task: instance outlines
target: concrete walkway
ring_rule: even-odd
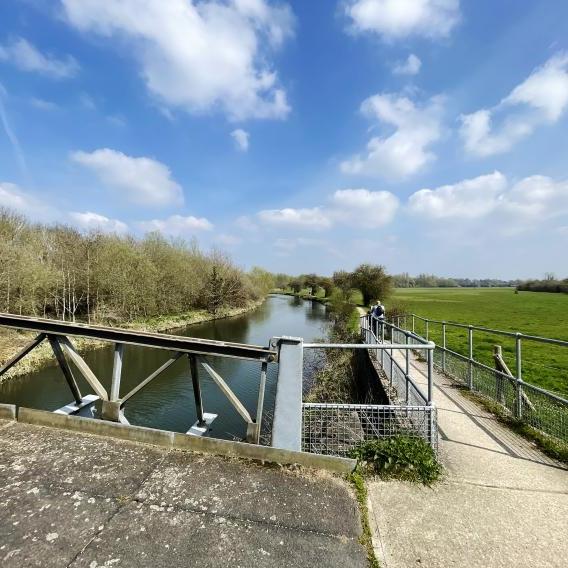
[[[131,442],[0,420],[0,564],[3,568],[54,567],[122,568],[197,567],[366,567],[366,554],[358,540],[361,530],[358,506],[349,486],[343,479],[321,472],[260,465],[253,462],[165,449]]]
[[[495,418],[461,395],[449,379],[436,372],[434,399],[437,406],[440,437],[440,457],[446,469],[445,479],[431,489],[409,483],[372,481],[369,485],[369,495],[376,553],[383,568],[433,567],[504,568],[564,567],[568,565],[568,471],[536,450],[532,444],[499,424]],[[412,364],[412,375],[417,382],[426,385],[425,366],[414,358]]]

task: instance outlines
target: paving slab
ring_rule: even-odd
[[[149,502],[171,505],[196,511],[209,511],[213,513],[319,532],[358,537],[361,532],[358,506],[343,481],[325,472],[314,472],[310,475],[278,467],[270,467],[217,457],[190,457],[184,452],[172,452],[154,471],[137,495],[139,499]]]
[[[411,566],[436,567],[504,568],[563,567],[567,565],[568,545],[566,522],[568,515],[568,472],[565,467],[543,454],[529,441],[519,436],[501,424],[490,414],[465,397],[460,389],[448,377],[436,372],[434,376],[434,401],[438,409],[440,459],[445,467],[444,481],[430,488],[408,483],[373,481],[369,482],[369,497],[375,549],[383,567],[395,568]],[[412,356],[411,375],[417,384],[426,385],[425,364]]]
[[[38,567],[58,567],[67,566],[91,540],[118,508],[115,499],[90,496],[79,492],[64,492],[56,495],[41,487],[27,485],[17,488],[13,484],[9,495],[3,495],[0,504],[0,563],[3,568]]]
[[[219,566],[362,567],[366,566],[366,553],[358,541],[361,530],[358,508],[350,487],[343,478],[310,470],[262,466],[253,462],[159,448],[142,444],[19,423],[0,429],[0,565],[4,568],[82,566],[93,568],[104,566],[130,567]]]
[[[165,454],[163,450],[130,442],[120,442],[95,436],[79,435],[61,430],[42,427],[34,427],[17,423],[8,429],[0,430],[0,454],[3,459],[0,468],[0,481],[5,478],[45,485],[57,485],[66,489],[70,488],[91,493],[117,496],[131,493],[136,490]]]
[[[247,521],[242,521],[216,515],[178,510],[172,507],[132,503],[120,511],[71,566],[95,568],[102,566],[118,566],[122,568],[138,568],[142,566],[194,566],[204,568],[216,568],[220,566],[265,567],[311,567],[315,566],[364,568],[367,563],[356,540],[295,530]]]

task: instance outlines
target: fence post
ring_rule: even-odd
[[[427,342],[429,339],[429,320],[425,320],[425,338]]]
[[[522,377],[522,348],[521,343],[522,339],[522,334],[517,332],[516,337],[516,404],[515,411],[516,416],[520,421],[523,417],[522,398],[523,398]]]
[[[442,370],[445,374],[446,370],[446,323],[444,320],[442,323]]]
[[[412,332],[415,333],[415,317],[413,313],[412,316]]]
[[[473,390],[473,326],[469,325],[468,328],[468,339],[469,353],[468,376],[468,386],[470,390]]]
[[[427,394],[428,402],[428,406],[432,406],[433,402],[433,349],[427,349],[427,365],[428,371],[427,369],[428,390]]]

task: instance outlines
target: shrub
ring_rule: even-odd
[[[397,479],[423,483],[429,485],[439,479],[442,469],[431,446],[424,440],[403,435],[399,435],[391,438],[367,440],[359,444],[351,451],[351,456],[359,461],[359,467],[366,473],[379,475],[382,479]]]

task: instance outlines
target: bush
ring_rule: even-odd
[[[442,472],[441,464],[437,460],[432,448],[425,440],[402,435],[390,438],[369,440],[362,442],[351,451],[351,456],[359,461],[359,467],[366,473],[379,475],[382,479],[397,479],[421,483],[429,485],[439,479]]]

